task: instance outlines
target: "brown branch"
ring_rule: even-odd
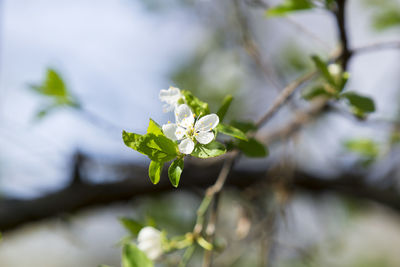
[[[316,73],[316,71],[313,71],[299,78],[291,83],[283,89],[274,102],[267,111],[261,118],[257,120],[255,124],[259,127],[263,125],[271,119],[275,114],[287,101],[292,95],[295,91],[298,88],[304,83],[312,78]]]
[[[135,171],[130,178],[123,181],[104,184],[95,184],[79,183],[49,194],[33,199],[22,200],[14,199],[6,199],[0,200],[0,231],[6,231],[14,229],[28,223],[42,220],[65,214],[73,213],[85,209],[117,202],[128,201],[135,197],[157,193],[180,190],[189,190],[195,187],[206,187],[213,184],[221,168],[221,163],[206,167],[196,165],[186,166],[179,189],[173,188],[169,183],[166,172],[164,173],[161,182],[155,186],[148,181],[147,174],[147,168],[143,166],[132,166]],[[391,189],[380,188],[373,184],[368,184],[362,176],[343,174],[335,178],[327,179],[301,171],[295,171],[291,185],[294,190],[300,189],[315,193],[331,192],[376,202],[394,210],[400,213],[400,193]],[[266,177],[266,170],[256,171],[250,170],[244,171],[232,170],[229,175],[229,180],[226,180],[227,185],[242,188],[259,183],[274,183]]]
[[[349,59],[350,61],[351,54],[346,26],[346,0],[337,0],[336,3],[337,3],[337,7],[334,13],[336,19],[336,23],[339,31],[339,38],[341,46],[341,52],[340,59],[344,70],[347,70]]]
[[[396,40],[398,41],[391,41],[376,43],[371,44],[363,46],[358,47],[351,50],[351,54],[354,55],[356,55],[369,52],[374,52],[383,50],[394,49],[400,49],[400,40]]]

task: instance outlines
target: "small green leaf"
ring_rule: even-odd
[[[123,218],[119,218],[119,220],[123,226],[127,229],[132,236],[136,237],[140,231],[144,226],[144,225],[138,222],[137,221],[127,217],[121,217]]]
[[[359,161],[362,165],[367,166],[374,162],[377,157],[379,154],[379,144],[372,140],[370,139],[362,138],[360,139],[354,139],[346,141],[344,145],[348,151],[353,152],[359,155],[363,159]]]
[[[280,5],[274,7],[267,10],[266,15],[271,17],[274,16],[284,16],[291,12],[301,11],[310,9],[314,7],[314,5],[311,0],[285,0],[285,2]]]
[[[235,121],[231,121],[230,125],[240,130],[244,133],[248,133],[249,131],[253,131],[257,130],[257,127],[253,122],[249,121],[241,121],[233,120]]]
[[[241,141],[236,145],[246,156],[251,157],[264,157],[268,156],[268,148],[254,138],[251,138],[247,141]]]
[[[161,162],[151,161],[150,165],[149,166],[149,175],[150,179],[153,184],[157,184],[160,180],[160,175],[161,177],[162,170],[164,163],[165,162]]]
[[[182,90],[181,92],[184,96],[187,104],[192,110],[195,114],[197,116],[203,116],[210,113],[209,108],[207,103],[200,100],[196,97],[190,92],[186,90]]]
[[[149,121],[149,125],[147,129],[147,133],[158,135],[164,135],[161,129],[161,128],[154,120],[150,119]]]
[[[219,123],[216,129],[218,130],[216,131],[223,133],[223,134],[231,136],[241,140],[247,140],[247,136],[240,130],[232,126]]]
[[[224,145],[216,141],[212,141],[212,142],[206,145],[197,144],[194,150],[191,155],[200,158],[205,158],[216,157],[226,153],[226,149]]]
[[[231,103],[233,100],[233,96],[231,95],[227,95],[224,99],[218,111],[217,110],[217,114],[221,122],[222,122],[229,108]]]
[[[123,131],[122,134],[123,140],[126,146],[127,146],[137,151],[139,151],[138,150],[143,138],[143,135],[132,133],[128,133],[130,132]]]
[[[173,161],[168,170],[168,175],[171,183],[174,187],[178,187],[179,182],[180,180],[181,174],[183,170],[184,166],[184,162],[183,158],[179,158],[181,159],[175,159],[177,160]]]
[[[154,265],[152,261],[146,256],[146,254],[139,249],[133,244],[127,244],[123,247],[122,260],[122,267],[153,267]]]
[[[312,55],[312,60],[313,60],[317,68],[328,83],[332,85],[336,88],[337,86],[335,82],[334,78],[329,71],[327,67],[327,65],[321,58],[316,55],[314,55],[313,57]]]
[[[320,96],[324,96],[330,98],[334,96],[330,93],[328,93],[325,89],[325,88],[318,86],[319,87],[315,87],[310,90],[309,90],[303,94],[303,98],[307,100],[311,100],[315,98]]]
[[[178,149],[177,144],[163,135],[148,134],[144,135],[140,135],[123,131],[122,135],[124,143],[129,147],[143,154],[148,156],[152,161],[162,162],[169,161],[175,158],[178,154]]]
[[[355,139],[349,140],[345,142],[345,147],[350,151],[355,152],[362,156],[367,157],[376,157],[379,153],[379,145],[374,141],[370,139],[362,138],[358,139]]]
[[[339,97],[345,98],[349,101],[350,105],[362,112],[368,113],[376,111],[375,110],[375,106],[374,102],[371,98],[357,94],[357,93],[350,91],[343,93]]]

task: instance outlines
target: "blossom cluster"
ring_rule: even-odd
[[[175,118],[176,123],[168,123],[163,125],[162,128],[164,135],[168,138],[174,141],[180,141],[178,148],[181,153],[186,154],[191,154],[193,151],[197,142],[204,145],[208,144],[213,141],[215,136],[213,130],[219,123],[219,117],[215,114],[210,114],[196,118],[196,116],[191,109],[186,103],[182,104],[178,104],[181,99],[185,103],[185,99],[178,88],[171,87],[167,90],[161,90],[159,96],[160,100],[166,103],[163,108],[164,112],[174,110]]]

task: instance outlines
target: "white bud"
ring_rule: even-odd
[[[138,248],[144,252],[150,260],[155,260],[160,257],[163,253],[162,242],[162,233],[158,230],[152,227],[148,226],[141,229],[138,235]]]
[[[329,64],[328,66],[328,70],[331,75],[336,76],[340,75],[340,74],[342,71],[342,69],[340,65],[336,64]]]

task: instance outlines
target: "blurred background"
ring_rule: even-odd
[[[0,230],[3,236],[0,246],[0,266],[9,267],[41,266],[50,267],[120,265],[121,248],[117,244],[128,234],[117,218],[128,216],[142,220],[151,220],[171,234],[182,234],[192,229],[204,190],[216,177],[219,162],[190,160],[182,178],[182,186],[175,190],[164,176],[160,185],[153,186],[147,178],[147,158],[123,145],[121,130],[144,133],[150,117],[162,125],[173,117],[163,112],[158,97],[159,90],[174,86],[191,91],[216,111],[225,95],[232,94],[235,98],[227,119],[255,121],[259,119],[286,85],[314,68],[310,55],[317,54],[326,60],[339,47],[338,30],[334,16],[320,5],[311,10],[292,13],[284,17],[266,17],[265,10],[283,2],[272,0],[100,0],[18,1],[0,0]],[[400,110],[399,49],[372,50],[352,55],[348,68],[350,78],[347,88],[373,98],[377,110],[362,121],[353,116],[344,103],[335,103],[296,132],[284,138],[270,137],[310,103],[301,97],[310,85],[304,85],[258,134],[258,138],[269,146],[270,156],[265,159],[240,158],[234,170],[241,182],[228,184],[221,197],[217,234],[218,241],[227,246],[214,256],[214,266],[400,266],[400,171],[399,134]],[[400,0],[348,0],[346,14],[346,26],[351,49],[379,43],[400,42]],[[48,68],[55,70],[78,105],[54,105],[49,97],[32,90],[32,86],[43,84]],[[176,266],[180,253],[172,255],[158,266]],[[202,255],[200,250],[188,266],[201,266]],[[195,175],[199,167],[204,173]]]

